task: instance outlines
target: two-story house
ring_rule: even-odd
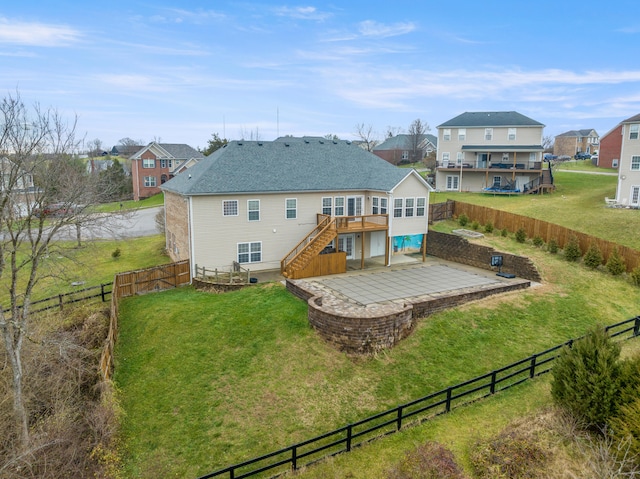
[[[597,166],[608,168],[618,168],[622,158],[623,142],[628,139],[630,133],[625,135],[626,130],[625,125],[634,124],[640,122],[640,114],[631,117],[619,123],[605,134],[601,139]]]
[[[133,196],[136,201],[152,196],[160,192],[160,186],[179,173],[192,166],[205,156],[201,153],[187,144],[170,144],[153,142],[131,155],[131,171],[133,186]]]
[[[600,139],[598,133],[593,129],[583,129],[579,130],[570,130],[554,137],[554,141],[553,154],[557,156],[567,156],[572,157],[578,153],[595,154],[599,148]]]
[[[621,136],[621,140],[620,161],[618,171],[618,181],[616,193],[616,204],[637,208],[640,207],[640,113],[621,122],[620,126]]]
[[[235,263],[254,271],[280,269],[285,276],[293,278],[314,275],[309,269],[311,263],[326,255],[339,254],[340,267],[321,274],[346,271],[346,260],[360,260],[363,268],[365,259],[378,257],[388,265],[394,252],[401,253],[400,246],[410,242],[425,255],[430,185],[413,169],[400,169],[347,141],[305,137],[285,137],[272,141],[232,141],[189,169],[161,186],[165,196],[165,222],[167,249],[173,261],[190,259],[192,266],[225,269]]]
[[[372,152],[376,155],[394,165],[404,163],[408,163],[412,160],[411,156],[412,144],[411,136],[406,134],[398,134],[387,139],[373,148]],[[420,151],[420,157],[417,161],[421,160],[430,153],[437,150],[437,137],[430,134],[421,135],[418,147]]]
[[[436,168],[436,188],[442,191],[454,191],[485,192],[495,194],[535,193],[553,189],[553,179],[550,168],[544,168],[542,138],[544,125],[515,111],[500,111],[496,112],[465,112],[438,126],[438,150]]]

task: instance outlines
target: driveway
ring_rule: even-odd
[[[155,235],[159,233],[155,223],[155,217],[162,207],[154,207],[124,212],[120,213],[95,215],[91,221],[81,226],[81,240],[104,239],[120,239]],[[77,236],[77,232],[76,227],[70,226],[61,229],[57,235],[57,239],[70,240],[76,240]]]

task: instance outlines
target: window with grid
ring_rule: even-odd
[[[640,201],[640,186],[632,186],[631,191],[631,204],[634,205],[638,205]]]
[[[387,214],[388,210],[388,198],[385,198],[381,197],[380,200],[380,214]]]
[[[640,170],[640,156],[632,156],[631,161],[631,170]]]
[[[485,131],[485,140],[489,141],[492,140],[493,134],[493,128],[486,128]]]
[[[458,190],[458,183],[459,179],[458,175],[454,176],[451,175],[446,177],[446,189],[449,190]]]
[[[405,149],[402,153],[401,159],[404,160],[408,160],[409,158],[409,152],[406,150]]]
[[[160,162],[160,167],[162,168],[166,168],[167,162],[167,160],[165,159],[161,159]]]
[[[262,242],[249,242],[245,243],[238,243],[237,248],[237,262],[242,264],[247,263],[252,263],[261,262],[262,256]]]
[[[247,207],[248,221],[260,221],[260,200],[247,200]]]
[[[335,197],[335,205],[334,212],[335,216],[344,216],[345,212],[344,214],[345,198],[343,197]]]
[[[415,198],[406,198],[405,201],[405,207],[404,209],[405,213],[405,217],[413,217],[414,215]]]
[[[457,152],[457,164],[460,165],[463,163],[464,159],[464,152]]]
[[[444,141],[448,141],[451,140],[451,130],[449,129],[444,129],[443,132],[443,139]]]
[[[426,214],[426,197],[419,197],[417,198],[416,199],[416,216],[419,217],[424,217]]]
[[[143,159],[142,163],[142,167],[145,168],[155,168],[155,159]]]
[[[395,198],[394,201],[394,210],[393,215],[396,219],[402,217],[403,209],[403,199],[401,198]]]
[[[223,202],[223,216],[238,216],[238,200],[226,200],[224,201]]]
[[[448,165],[448,164],[450,157],[450,153],[448,152],[443,152],[442,155],[442,161],[444,165]]]
[[[323,197],[322,200],[322,214],[329,216],[332,216],[332,197]]]
[[[154,176],[145,176],[144,179],[144,186],[147,187],[155,187],[156,185],[156,177]]]
[[[516,140],[516,128],[509,128],[508,131],[508,140]]]
[[[640,124],[634,124],[630,125],[630,134],[629,139],[638,139],[639,135],[640,128]]]
[[[289,198],[285,200],[285,207],[286,213],[285,215],[286,219],[296,219],[297,217],[297,199],[295,198]]]
[[[372,200],[372,214],[379,214],[379,197],[373,197]]]
[[[460,129],[458,129],[458,140],[460,141],[464,141],[466,138],[466,129],[462,128]]]

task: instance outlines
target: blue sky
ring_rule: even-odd
[[[534,2],[495,1],[419,2],[414,1],[315,3],[188,1],[26,1],[4,2],[0,7],[0,98],[19,91],[24,101],[58,109],[68,118],[78,115],[78,130],[88,141],[98,138],[108,148],[123,138],[205,146],[213,132],[230,139],[274,139],[280,135],[316,135],[335,134],[344,139],[356,139],[356,124],[371,125],[381,138],[389,127],[406,130],[413,120],[420,117],[436,134],[436,126],[463,112],[515,110],[545,124],[545,135],[555,135],[572,129],[595,128],[601,136],[620,121],[640,112],[640,18],[636,1],[597,2],[545,0]]]

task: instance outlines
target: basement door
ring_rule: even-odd
[[[354,254],[355,234],[346,234],[344,235],[338,235],[338,251],[342,251],[346,252],[346,260],[354,259]]]
[[[386,231],[374,231],[369,234],[370,240],[370,256],[372,257],[385,255],[386,249]]]

